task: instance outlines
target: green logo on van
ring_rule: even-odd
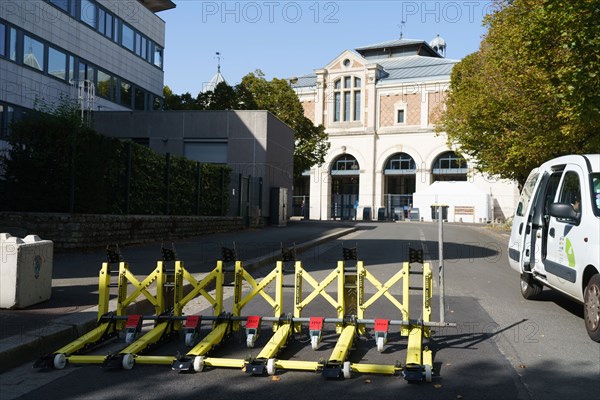
[[[566,242],[565,250],[567,257],[569,266],[574,268],[576,265],[574,250],[571,242],[567,237]]]

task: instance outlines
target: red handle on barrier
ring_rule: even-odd
[[[186,318],[185,327],[185,328],[189,328],[193,329],[197,328],[201,321],[201,316],[195,315],[193,316],[189,316]]]
[[[376,319],[375,322],[374,328],[375,332],[387,332],[388,330],[389,324],[389,320],[381,319]]]
[[[258,329],[260,325],[261,317],[259,316],[250,316],[247,318],[246,325],[246,329]]]
[[[309,330],[317,330],[321,331],[323,327],[324,322],[324,318],[322,317],[311,317],[309,323]]]
[[[133,328],[137,329],[141,328],[141,326],[143,319],[143,315],[129,315],[126,322],[126,328]]]

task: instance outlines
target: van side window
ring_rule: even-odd
[[[577,173],[573,171],[568,171],[565,175],[562,186],[559,199],[559,203],[568,203],[572,205],[576,212],[580,212],[581,208],[581,188],[580,181],[579,177]]]
[[[600,216],[600,173],[594,173],[590,175],[592,194],[592,204],[594,213],[596,216]]]
[[[543,214],[546,215],[548,214],[548,208],[550,204],[554,202],[555,196],[556,195],[562,174],[561,172],[555,172],[550,176],[548,184],[545,191],[544,198],[544,203]]]
[[[532,173],[528,178],[521,192],[516,212],[516,216],[524,216],[525,211],[527,208],[533,194],[534,189],[540,175],[536,173]]]

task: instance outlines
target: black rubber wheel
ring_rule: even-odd
[[[521,295],[526,299],[534,299],[541,293],[543,289],[543,285],[536,281],[531,274],[527,274],[523,273],[525,274],[521,274],[520,281]]]
[[[591,339],[597,342],[600,342],[600,274],[592,276],[585,289],[584,296],[584,319],[587,332]]]

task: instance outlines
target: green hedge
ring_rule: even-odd
[[[11,126],[11,132],[8,138],[10,149],[7,155],[2,159],[4,180],[1,190],[0,203],[3,209],[17,211],[98,213],[119,214],[226,215],[228,203],[229,167],[199,163],[180,157],[159,155],[148,148],[134,143],[100,135],[80,124],[77,114],[70,113],[54,114],[32,111]],[[74,205],[71,201],[74,186]]]

